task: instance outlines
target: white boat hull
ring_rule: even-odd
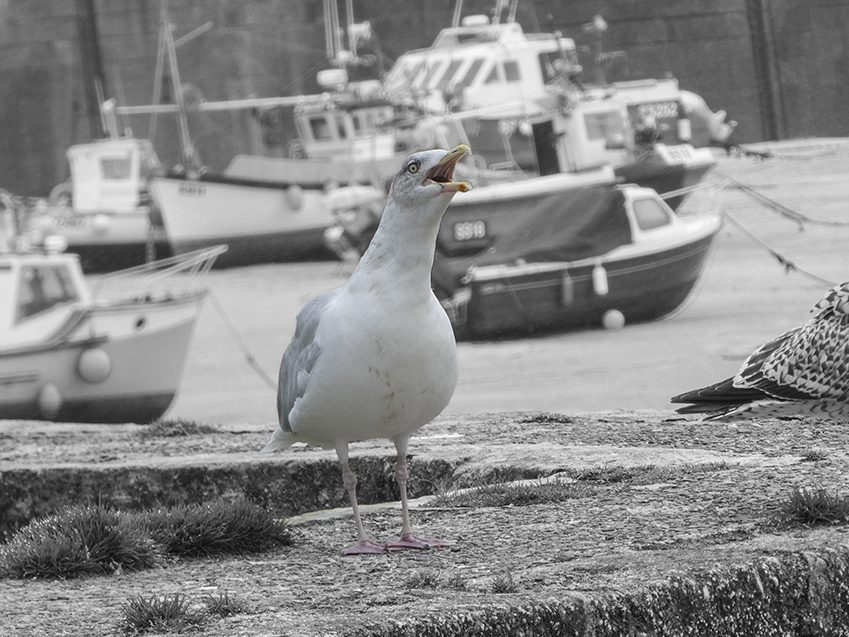
[[[323,233],[334,221],[322,189],[234,179],[192,180],[176,177],[156,177],[151,182],[152,193],[160,208],[169,242],[175,255],[219,244],[227,244],[230,249],[217,260],[216,267],[269,262],[280,262],[331,256],[324,244]]]
[[[204,295],[198,294],[192,297],[156,303],[125,304],[95,308],[89,316],[80,322],[71,336],[53,345],[23,346],[0,352],[0,386],[3,390],[0,400],[0,419],[46,419],[67,422],[149,422],[162,416],[171,405],[179,386],[193,329]],[[94,368],[85,369],[84,356],[97,349]],[[105,359],[108,372],[101,381]]]
[[[167,237],[163,228],[152,226],[147,207],[131,212],[116,212],[80,213],[68,208],[39,212],[32,215],[30,224],[43,235],[60,235],[67,241],[68,251],[79,255],[84,271],[110,271],[132,266],[166,256]]]

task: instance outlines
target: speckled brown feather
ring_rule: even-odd
[[[708,412],[707,419],[728,420],[746,417],[797,414],[844,419],[849,418],[849,282],[831,288],[813,308],[813,316],[804,324],[762,345],[749,356],[733,378],[674,397],[671,402],[693,403],[677,410],[682,413]]]

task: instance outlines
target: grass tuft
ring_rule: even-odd
[[[122,605],[123,619],[122,631],[126,634],[137,634],[147,632],[181,632],[195,628],[206,620],[206,614],[192,609],[187,597],[182,594],[160,596],[152,595],[147,598],[140,595],[130,599]]]
[[[404,581],[404,587],[407,589],[434,589],[438,587],[439,583],[439,576],[435,571],[429,570],[419,570],[414,572]]]
[[[445,580],[445,586],[449,589],[457,591],[463,591],[467,590],[467,583],[465,579],[458,573],[454,573],[449,577]]]
[[[806,451],[801,457],[802,462],[815,462],[822,461],[828,458],[828,453],[824,450],[817,448],[813,448]]]
[[[15,534],[8,543],[0,547],[0,576],[20,578],[35,577],[61,578],[150,568],[160,561],[161,556],[144,527],[135,516],[100,505],[77,505],[63,508],[59,513],[33,521]]]
[[[522,506],[560,502],[565,500],[583,497],[587,497],[592,489],[584,485],[580,485],[557,480],[548,483],[528,484],[496,484],[477,487],[467,490],[455,492],[449,492],[436,498],[432,502],[432,506],[471,507],[489,507]]]
[[[213,554],[258,552],[277,545],[288,545],[292,543],[292,535],[289,528],[276,522],[268,511],[244,499],[232,502],[219,499],[211,503],[187,505],[153,511],[147,515],[148,528],[155,541],[163,546],[168,554],[183,556],[208,556]]]
[[[573,418],[560,413],[544,412],[538,413],[523,417],[517,421],[522,424],[539,423],[547,423],[570,424],[576,421]]]
[[[158,420],[152,423],[141,432],[141,436],[147,438],[158,438],[175,437],[219,433],[219,429],[211,425],[199,423],[193,420],[176,420],[167,419],[163,420]]]
[[[829,492],[824,488],[814,489],[801,488],[795,487],[787,500],[782,504],[780,512],[784,522],[802,524],[809,526],[843,524],[849,522],[849,496]]]
[[[66,508],[54,515],[35,520],[20,530],[4,545],[0,545],[0,577],[26,578],[30,577],[65,578],[149,568],[162,561],[163,556],[207,556],[217,554],[259,552],[275,546],[292,544],[292,533],[286,525],[277,523],[265,509],[242,499],[235,502],[217,500],[210,504],[185,506],[133,513],[121,512],[102,505],[78,505]]]
[[[518,587],[515,583],[510,572],[506,570],[502,575],[498,575],[494,579],[491,586],[491,591],[496,594],[506,594],[518,592]]]
[[[233,615],[250,613],[251,609],[247,602],[237,597],[231,597],[227,591],[214,595],[207,595],[203,600],[206,610],[210,615],[214,615],[220,617],[228,617]]]

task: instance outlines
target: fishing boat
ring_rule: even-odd
[[[616,100],[626,106],[635,128],[645,124],[647,117],[652,117],[667,139],[667,143],[688,142],[697,147],[726,144],[736,124],[726,121],[725,111],[712,112],[699,95],[679,89],[675,78],[645,79],[609,83],[603,76],[587,81],[575,41],[559,33],[526,33],[516,19],[518,0],[507,2],[496,0],[492,16],[480,15],[461,16],[463,0],[457,0],[451,25],[440,31],[431,46],[406,52],[399,57],[388,73],[384,83],[386,92],[393,103],[415,105],[430,113],[461,112],[496,106],[510,108],[521,102],[524,109],[555,96],[567,102],[586,95]],[[608,27],[600,15],[585,27],[586,31],[600,35]],[[614,56],[597,51],[597,63]],[[624,58],[624,51],[614,54]]]
[[[566,170],[541,157],[541,143],[555,146],[555,135],[563,135],[566,129],[584,128],[583,140],[602,143],[605,161],[611,164],[621,181],[654,188],[663,192],[684,189],[698,182],[716,163],[712,152],[705,146],[725,143],[734,126],[725,123],[725,112],[713,113],[698,95],[681,90],[674,78],[646,79],[623,82],[584,83],[575,41],[556,33],[526,33],[515,19],[516,4],[514,0],[503,23],[501,17],[508,3],[498,1],[493,17],[473,15],[460,20],[458,1],[452,26],[441,30],[430,47],[404,53],[388,73],[385,83],[387,93],[396,104],[421,104],[428,112],[461,122],[466,139],[481,162],[489,166],[505,166],[540,175]],[[683,202],[683,196],[668,201],[674,209]],[[579,152],[584,143],[572,142],[573,152]]]
[[[149,177],[165,172],[149,141],[119,136],[116,130],[114,136],[71,146],[66,153],[70,171],[69,179],[53,188],[48,199],[39,201],[30,207],[31,223],[37,226],[43,233],[62,236],[67,243],[69,250],[79,256],[84,272],[103,272],[137,265],[167,255],[167,241],[161,218],[148,190]]]
[[[208,100],[195,96],[188,100],[186,87],[181,82],[173,33],[174,29],[163,2],[160,13],[159,67],[154,86],[161,86],[166,60],[174,103],[158,103],[158,95],[151,105],[118,105],[104,110],[104,118],[114,127],[116,117],[177,115],[183,161],[178,168],[150,176],[150,190],[160,213],[169,245],[176,255],[224,242],[230,249],[216,261],[216,267],[334,257],[324,243],[324,233],[334,222],[334,211],[326,194],[341,186],[369,186],[382,189],[386,178],[394,173],[407,151],[399,136],[398,109],[385,99],[379,80],[349,81],[345,65],[357,61],[354,32],[364,30],[368,23],[349,25],[350,51],[342,48],[335,4],[326,6],[328,58],[335,66],[318,72],[317,81],[323,90],[321,94],[220,100]],[[213,112],[251,111],[261,122],[280,111],[291,112],[299,138],[289,148],[290,157],[272,157],[237,153],[222,172],[213,172],[204,166],[192,142],[188,121],[189,112]],[[179,39],[183,43],[203,30],[196,30]]]
[[[545,331],[597,326],[620,327],[625,323],[658,319],[676,310],[689,296],[700,277],[722,220],[718,214],[679,216],[651,189],[628,185],[587,188],[575,193],[567,200],[547,200],[516,213],[511,227],[504,223],[499,234],[488,237],[485,250],[472,257],[445,250],[447,243],[438,244],[433,283],[437,288],[458,335],[468,338],[497,338]],[[483,203],[459,193],[451,206],[473,210]]]
[[[97,423],[150,422],[164,415],[172,403],[178,390],[197,317],[207,293],[202,281],[216,257],[227,249],[223,246],[165,259],[100,276],[91,289],[84,277],[78,256],[64,251],[65,241],[61,236],[47,236],[40,245],[31,245],[27,233],[21,233],[10,198],[4,192],[0,212],[0,393],[0,419],[26,419]]]

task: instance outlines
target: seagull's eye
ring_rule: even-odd
[[[419,162],[412,162],[407,166],[407,171],[412,174],[418,173],[420,166]]]

